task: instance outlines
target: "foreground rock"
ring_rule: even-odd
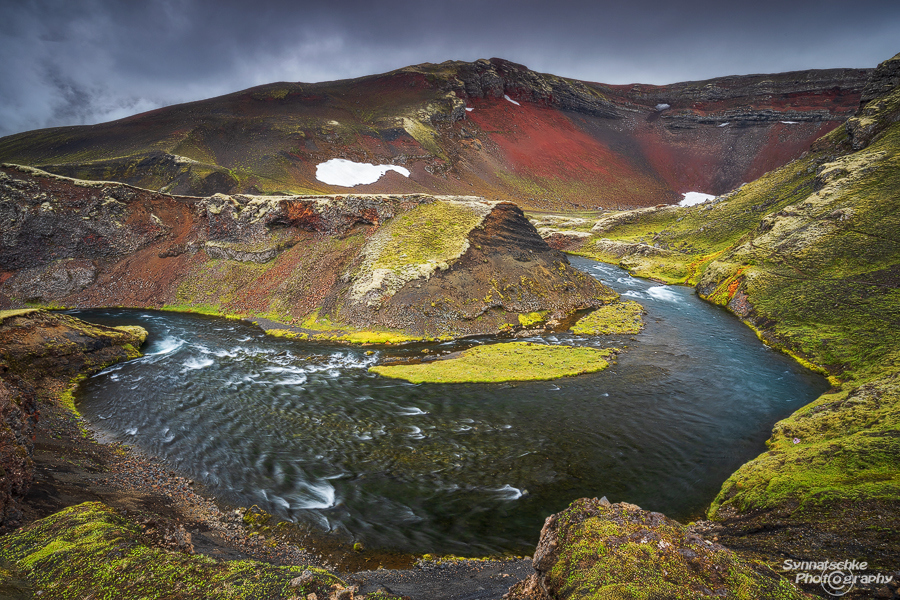
[[[377,342],[498,333],[527,327],[553,326],[579,310],[595,308],[616,298],[614,293],[593,278],[569,266],[566,256],[548,246],[515,205],[472,197],[439,197],[419,195],[265,197],[216,195],[204,198],[170,196],[124,185],[73,180],[8,165],[0,170],[0,216],[5,224],[0,243],[0,308],[23,306],[26,302],[73,306],[122,306],[189,310],[256,318],[268,329],[281,329],[300,336]]]
[[[533,559],[535,574],[512,588],[505,598],[512,600],[559,600],[583,598],[619,600],[659,598],[688,600],[718,597],[752,600],[759,599],[799,599],[807,596],[764,564],[743,560],[725,547],[702,538],[685,527],[659,513],[649,512],[627,503],[611,504],[604,499],[579,499],[562,512],[551,516],[545,522]]]
[[[220,561],[183,552],[174,552],[154,546],[144,535],[141,526],[101,503],[85,503],[65,510],[22,528],[2,538],[0,557],[13,568],[5,577],[0,573],[0,584],[11,585],[14,576],[23,598],[29,593],[55,598],[115,597],[120,598],[306,598],[311,594],[323,600],[352,600],[353,594],[338,578],[324,570],[305,566],[280,567],[254,561]]]
[[[32,454],[35,430],[42,404],[56,398],[77,378],[100,370],[110,365],[139,355],[138,349],[146,337],[146,331],[139,327],[112,328],[95,325],[64,315],[27,309],[0,312],[0,441],[0,527],[16,526],[21,516],[16,502],[27,490],[33,478]]]

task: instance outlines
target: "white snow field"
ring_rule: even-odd
[[[679,202],[679,206],[690,206],[702,203],[715,198],[717,196],[699,192],[688,192],[682,194],[683,200]]]
[[[353,187],[357,185],[371,184],[377,181],[388,171],[395,171],[406,177],[410,177],[410,171],[403,167],[392,165],[375,165],[367,163],[359,163],[344,159],[332,159],[317,165],[316,172],[316,179],[326,184],[347,187]]]

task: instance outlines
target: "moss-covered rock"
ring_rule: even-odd
[[[371,367],[369,371],[387,377],[402,379],[415,383],[482,383],[512,381],[549,380],[562,377],[601,371],[609,366],[608,360],[618,351],[614,349],[601,350],[587,347],[555,346],[525,342],[510,342],[477,346],[453,356],[429,362],[409,365],[386,365]]]
[[[85,598],[206,599],[252,598],[271,599],[302,597],[315,593],[320,598],[328,598],[332,592],[345,588],[340,579],[324,570],[305,566],[280,567],[251,560],[221,561],[202,556],[169,551],[153,546],[142,534],[141,527],[101,503],[93,502],[71,507],[0,538],[0,557],[14,567],[18,576],[28,581],[34,590],[43,592],[43,597],[78,600]]]
[[[646,312],[640,304],[634,301],[621,301],[601,307],[578,321],[571,329],[573,333],[581,335],[638,334],[644,327],[642,316]]]
[[[604,499],[578,499],[562,512],[547,518],[533,558],[535,574],[513,588],[507,597],[513,600],[537,599],[646,600],[659,598],[688,600],[717,597],[751,600],[761,599],[800,599],[809,597],[764,564],[744,560],[723,546],[704,539],[686,527],[658,513],[646,511],[627,503],[611,504]]]

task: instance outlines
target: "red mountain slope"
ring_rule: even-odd
[[[410,178],[390,171],[375,183],[355,187],[353,192],[477,194],[488,198],[512,200],[526,207],[552,209],[632,207],[675,202],[686,190],[720,194],[796,157],[816,138],[839,125],[856,109],[869,69],[840,69],[724,78],[659,86],[610,86],[539,74],[502,59],[420,65],[359,79],[312,84],[276,83],[202,101],[168,107],[109,123],[26,132],[0,139],[0,160],[37,166],[53,172],[88,179],[116,180],[173,193],[204,195],[216,192],[284,193],[341,193],[349,188],[324,183],[316,179],[316,165],[333,158],[406,167]]]

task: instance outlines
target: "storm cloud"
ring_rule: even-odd
[[[726,75],[837,67],[871,67],[900,51],[900,3],[893,1],[764,1],[736,3],[719,0],[604,2],[463,0],[436,3],[406,0],[305,2],[300,1],[242,2],[191,0],[165,0],[141,3],[110,0],[1,2],[0,9],[0,136],[42,127],[102,122],[176,103],[211,97],[274,81],[321,81],[363,76],[418,63],[502,57],[543,72],[608,83],[667,83]]]

